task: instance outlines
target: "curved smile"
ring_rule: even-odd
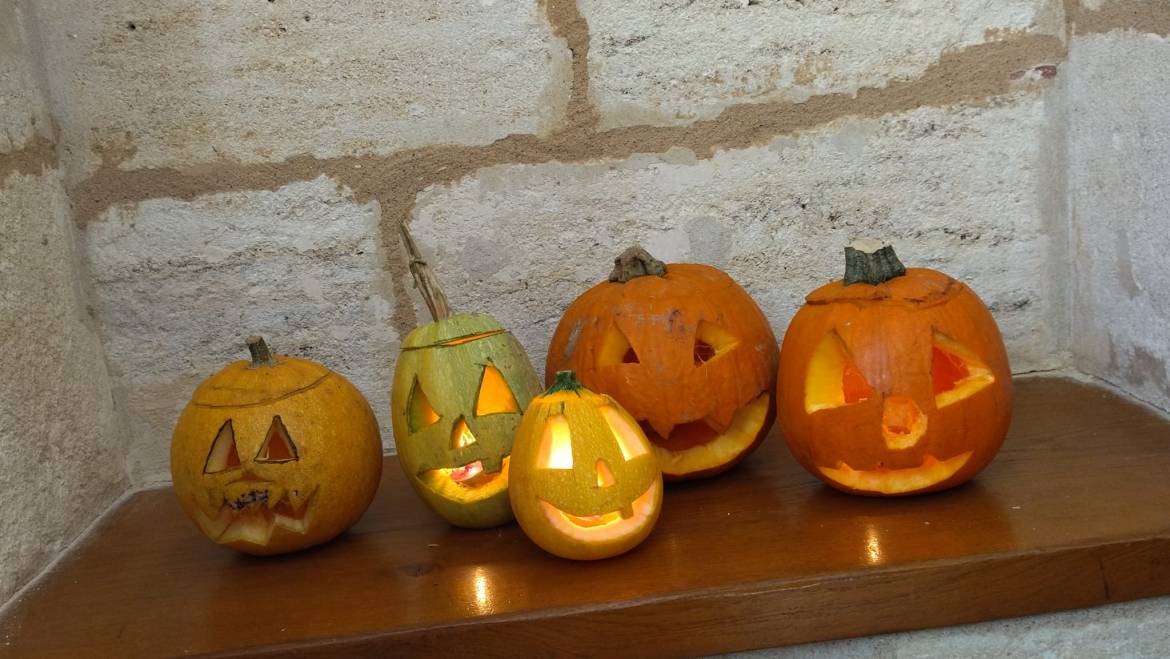
[[[488,472],[483,469],[482,460],[477,460],[458,467],[429,469],[419,474],[418,480],[436,494],[450,500],[459,502],[476,501],[491,497],[507,490],[510,456],[506,456],[502,459],[500,471]]]
[[[921,490],[949,479],[967,463],[973,452],[969,451],[941,461],[932,455],[925,455],[921,466],[901,469],[880,468],[875,470],[857,470],[840,461],[837,468],[819,467],[820,472],[828,478],[852,490],[885,494],[897,494]]]
[[[657,479],[646,491],[622,509],[594,515],[576,515],[566,512],[542,499],[539,500],[540,507],[547,521],[562,534],[582,540],[593,541],[622,538],[634,533],[646,524],[654,522],[656,506],[662,495],[662,484]]]

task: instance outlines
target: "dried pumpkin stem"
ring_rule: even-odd
[[[905,274],[907,270],[895,253],[892,246],[871,240],[858,240],[845,247],[846,267],[844,282],[846,286],[856,283],[878,285]]]
[[[251,368],[256,368],[264,366],[276,366],[277,364],[270,351],[263,337],[252,335],[245,340],[251,356]]]
[[[623,252],[614,260],[615,266],[609,277],[610,282],[626,283],[637,277],[644,276],[664,276],[666,272],[666,265],[652,256],[639,245],[634,245]]]
[[[409,267],[415,282],[416,286],[424,300],[432,317],[436,321],[445,319],[452,315],[451,309],[447,298],[439,285],[438,281],[430,267],[424,259],[405,224],[400,222],[399,226],[404,245],[410,258]]]

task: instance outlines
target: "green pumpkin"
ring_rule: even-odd
[[[455,526],[478,528],[496,526],[513,520],[508,491],[508,467],[515,431],[530,400],[540,392],[540,381],[519,342],[491,316],[459,314],[419,327],[406,336],[396,367],[391,400],[392,421],[399,460],[410,483],[431,508]]]

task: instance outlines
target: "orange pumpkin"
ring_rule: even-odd
[[[722,271],[702,264],[662,264],[637,246],[620,255],[610,279],[586,291],[565,311],[552,340],[546,364],[546,382],[550,384],[557,371],[574,370],[586,387],[613,397],[638,420],[655,449],[664,477],[670,481],[712,475],[728,469],[749,454],[766,435],[773,422],[777,347],[769,323],[748,293]]]
[[[1006,435],[1012,412],[1012,381],[1006,352],[994,319],[978,297],[965,284],[932,269],[905,269],[890,247],[866,242],[846,248],[846,278],[815,290],[795,316],[785,336],[780,358],[778,411],[782,433],[793,455],[806,469],[834,487],[849,492],[879,496],[906,495],[949,488],[971,479],[995,457]]]

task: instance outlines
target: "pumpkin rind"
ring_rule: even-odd
[[[525,407],[540,390],[540,382],[525,353],[515,338],[490,316],[459,314],[418,327],[405,338],[395,370],[391,404],[392,420],[399,461],[411,485],[428,506],[454,526],[484,528],[506,523],[513,519],[507,489],[510,476],[505,460],[511,453],[513,437]],[[517,405],[515,411],[476,416],[478,388],[489,364],[502,377]],[[478,462],[485,474],[499,474],[480,487],[447,482],[438,470],[459,469]],[[424,427],[411,428],[410,397],[417,381],[438,419]],[[475,438],[475,442],[467,446],[452,445],[452,434],[461,421]]]
[[[633,417],[614,400],[583,388],[574,382],[570,388],[558,388],[557,382],[545,393],[533,399],[518,428],[511,463],[510,499],[517,521],[530,539],[547,551],[561,557],[580,560],[602,559],[624,553],[641,543],[653,529],[662,505],[662,477],[652,448]],[[559,464],[557,469],[540,461],[550,423],[562,424],[571,453],[572,465]],[[581,518],[600,520],[595,528],[572,520]]]
[[[382,449],[377,421],[365,398],[347,379],[309,360],[278,356],[273,366],[254,367],[244,360],[232,363],[200,385],[178,420],[171,442],[171,471],[175,492],[185,513],[210,539],[245,553],[264,555],[291,552],[326,542],[351,527],[368,507],[380,482]],[[214,473],[205,473],[214,440],[230,420],[237,466]],[[295,455],[267,462],[259,460],[263,443],[277,423],[295,448]],[[245,502],[266,501],[267,512]]]
[[[788,327],[780,354],[778,411],[781,431],[794,457],[809,471],[837,489],[876,496],[905,495],[947,489],[971,479],[993,459],[1002,444],[1010,422],[1012,406],[1011,374],[1005,349],[993,317],[976,295],[964,284],[936,271],[911,267],[905,274],[876,285],[833,282],[811,293]],[[825,337],[835,334],[846,352],[834,358],[835,365],[845,358],[863,379],[854,391],[872,390],[831,404],[813,405],[805,389],[814,355],[825,350]],[[972,366],[971,380],[953,395],[937,399],[932,378],[936,349],[962,353]],[[886,419],[898,419],[893,435],[882,426]],[[824,401],[825,393],[812,397]]]
[[[776,379],[777,345],[768,321],[745,290],[719,269],[699,264],[669,264],[662,275],[637,276],[624,281],[605,281],[584,292],[565,312],[552,339],[546,363],[546,385],[558,370],[574,370],[585,387],[611,396],[642,423],[651,442],[658,446],[665,479],[678,480],[718,474],[742,460],[763,440],[771,426]],[[712,429],[707,440],[724,444],[713,450],[700,449],[688,452],[670,437],[675,428],[699,421]],[[768,395],[769,410],[755,433],[726,435],[737,414],[761,395]],[[610,353],[621,348],[623,339],[628,342],[638,363],[616,359]],[[725,345],[712,345],[700,356],[698,337],[729,342]]]

